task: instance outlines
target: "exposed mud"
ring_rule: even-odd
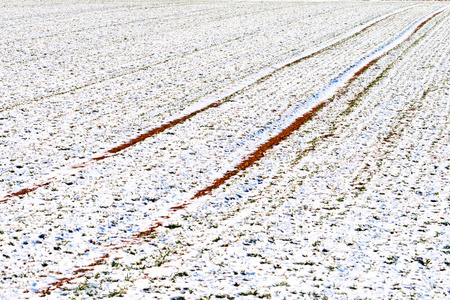
[[[240,172],[245,170],[253,165],[262,158],[263,158],[266,152],[274,147],[290,136],[293,132],[297,130],[304,124],[319,110],[324,106],[325,106],[327,102],[323,102],[312,109],[307,113],[295,120],[289,127],[285,128],[282,132],[275,136],[271,138],[266,142],[257,148],[257,150],[251,154],[237,166],[233,170],[227,171],[225,175],[220,178],[216,179],[212,184],[205,188],[197,192],[190,200],[198,198],[211,193],[215,189],[216,189],[226,182],[226,181]]]
[[[100,265],[106,263],[106,260],[110,257],[110,253],[106,253],[92,263],[88,265],[81,267],[73,272],[74,276],[61,278],[59,279],[48,287],[38,292],[42,296],[49,295],[54,290],[60,288],[66,284],[71,283],[72,281],[85,276],[85,273],[93,271],[95,266]],[[157,222],[156,224],[147,230],[138,233],[133,236],[131,240],[126,242],[122,245],[111,248],[113,250],[120,250],[134,240],[140,238],[150,235],[163,225],[161,222]]]
[[[73,272],[74,276],[70,277],[66,277],[58,279],[56,282],[52,283],[49,287],[38,292],[42,296],[48,295],[51,294],[51,291],[60,288],[64,285],[68,283],[70,283],[74,280],[85,276],[85,273],[93,270],[95,265],[99,265],[105,263],[107,258],[109,258],[109,253],[106,253],[101,257],[94,262]]]
[[[137,234],[133,236],[136,238],[143,237],[149,235],[154,232],[155,232],[157,228],[161,227],[163,224],[161,222],[157,222],[156,224],[147,230],[145,231],[140,232]]]
[[[53,178],[48,181],[44,183],[40,184],[30,188],[26,188],[14,193],[12,193],[6,196],[4,199],[0,200],[0,203],[5,203],[11,199],[15,197],[17,197],[25,195],[34,191],[42,187],[50,185],[56,178]]]

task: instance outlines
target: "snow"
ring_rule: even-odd
[[[330,2],[182,1],[162,3],[158,1],[66,3],[21,2],[3,5],[0,17],[1,34],[0,109],[0,202],[0,249],[1,255],[0,298],[38,298],[43,292],[48,299],[68,297],[89,298],[124,296],[130,299],[215,298],[359,298],[449,298],[450,235],[448,218],[450,194],[449,149],[450,7],[442,2]],[[323,101],[326,105],[288,138],[270,150],[256,164],[232,177],[208,195],[193,199],[195,194],[234,168],[261,145]],[[153,129],[195,112],[191,117],[118,152],[107,151]]]

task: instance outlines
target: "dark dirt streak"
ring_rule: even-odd
[[[298,118],[289,126],[281,131],[282,132],[275,136],[271,138],[266,142],[257,148],[257,150],[251,154],[232,170],[226,172],[224,176],[215,180],[211,185],[197,192],[191,199],[192,200],[203,196],[211,193],[215,189],[216,189],[226,182],[229,179],[237,174],[241,171],[243,171],[252,166],[258,161],[263,158],[266,152],[274,147],[279,144],[290,136],[293,132],[297,130],[304,124],[319,110],[327,104],[327,102],[323,102],[310,110],[309,112]]]
[[[105,254],[94,262],[88,265],[87,267],[92,267],[98,265],[99,265],[105,262],[107,258],[109,258],[110,255],[107,253]]]
[[[151,234],[156,231],[156,229],[162,226],[163,224],[161,222],[157,222],[156,224],[147,230],[145,231],[140,232],[132,237],[137,238],[139,238],[144,237]]]
[[[58,280],[45,289],[41,290],[37,293],[43,296],[51,294],[51,291],[61,288],[64,284],[70,283],[74,280],[85,276],[85,273],[89,272],[94,270],[95,266],[105,264],[110,255],[109,253],[105,253],[105,254],[96,260],[92,263],[88,265],[81,267],[73,272],[73,277],[66,277],[58,279]],[[132,239],[123,245],[114,247],[113,246],[112,250],[119,250],[123,248],[128,245],[132,241],[150,235],[154,232],[160,227],[164,224],[158,221],[154,226],[150,227],[149,229],[138,233],[132,236]]]
[[[51,294],[51,291],[55,290],[62,287],[66,284],[73,282],[72,281],[85,276],[85,273],[89,272],[94,270],[95,266],[105,264],[110,255],[108,252],[91,264],[81,267],[73,272],[73,277],[68,277],[60,278],[45,289],[41,290],[37,293],[43,296]],[[154,226],[150,227],[148,230],[140,232],[134,235],[130,241],[121,246],[117,246],[112,248],[112,250],[119,250],[123,248],[127,245],[132,241],[150,235],[163,225],[161,222],[157,222]]]
[[[80,273],[82,274],[68,278],[62,278],[55,282],[50,285],[47,289],[36,292],[42,296],[40,297],[44,297],[47,295],[51,294],[51,291],[62,287],[64,285],[71,282],[76,279],[80,278],[84,276],[84,273]]]
[[[51,284],[45,289],[36,292],[42,296],[51,294],[51,291],[55,290],[60,288],[66,284],[71,283],[72,281],[85,276],[86,273],[94,270],[95,266],[105,264],[110,255],[109,253],[105,253],[105,254],[96,260],[92,263],[88,265],[81,267],[73,272],[73,277],[67,277],[61,278]],[[132,239],[123,245],[114,247],[113,246],[112,250],[119,250],[123,248],[127,245],[132,241],[150,235],[163,225],[161,222],[157,222],[154,226],[145,231],[140,232],[137,234],[133,235]]]
[[[107,253],[98,259],[93,263],[79,269],[73,272],[74,276],[61,278],[54,282],[48,287],[38,292],[36,293],[41,295],[43,297],[52,293],[50,292],[59,288],[68,283],[70,283],[74,280],[85,276],[85,272],[86,273],[90,271],[93,271],[95,266],[98,265],[103,264],[107,261],[105,260],[111,256]]]
[[[53,178],[48,181],[44,183],[40,184],[30,188],[26,188],[14,193],[12,193],[6,196],[4,199],[0,200],[0,204],[2,203],[6,203],[6,202],[14,197],[22,196],[32,192],[42,187],[50,185],[56,178]]]
[[[176,211],[184,209],[191,203],[187,202],[186,203],[172,207],[171,206],[171,211]]]
[[[215,102],[203,108],[177,119],[158,127],[150,130],[129,141],[111,149],[107,151],[105,155],[93,158],[92,160],[97,161],[102,160],[110,156],[107,154],[114,154],[124,150],[141,142],[148,138],[160,133],[178,124],[183,122],[199,113],[200,113],[210,108],[219,106],[227,100],[223,99]]]
[[[93,269],[92,267],[90,268],[85,268],[79,269],[73,272],[74,274],[75,275],[80,273],[84,273],[90,271],[94,270]]]

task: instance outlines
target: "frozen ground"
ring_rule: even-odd
[[[82,298],[123,296],[131,299],[276,298],[383,299],[387,298],[440,299],[450,298],[450,133],[450,7],[444,2],[133,1],[101,1],[44,3],[36,1],[1,2],[0,7],[0,253],[0,296],[5,299],[46,297],[52,298]]]

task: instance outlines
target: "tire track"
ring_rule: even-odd
[[[429,21],[440,13],[445,9],[441,9],[424,20],[422,18],[411,25],[397,37],[373,52],[350,67],[337,77],[326,87],[312,98],[307,101],[315,104],[311,104],[309,109],[298,117],[278,134],[259,146],[256,151],[252,153],[232,170],[227,171],[222,177],[215,180],[212,184],[197,192],[191,200],[210,194],[215,189],[219,187],[232,177],[252,166],[264,156],[266,152],[283,141],[314,115],[317,111],[327,104],[336,92],[355,79],[365,71],[378,60],[390,51],[409,39],[415,33]]]
[[[232,170],[227,171],[224,176],[215,180],[212,184],[199,191],[190,199],[170,208],[166,215],[163,212],[160,217],[155,219],[155,225],[144,231],[139,232],[127,240],[118,245],[110,247],[108,252],[91,264],[80,268],[74,272],[74,276],[62,278],[51,284],[45,289],[39,291],[38,293],[42,295],[50,294],[52,290],[58,289],[76,279],[83,277],[86,272],[92,271],[94,266],[100,264],[105,263],[111,252],[124,248],[139,239],[155,232],[159,227],[163,226],[162,219],[168,219],[178,211],[186,208],[195,199],[209,194],[215,189],[240,172],[250,167],[264,156],[266,152],[290,136],[294,131],[298,129],[312,117],[316,112],[329,103],[333,97],[344,87],[354,80],[359,76],[378,60],[392,50],[411,38],[411,36],[432,19],[441,13],[450,6],[448,6],[437,10],[432,13],[415,21],[395,38],[349,67],[316,95],[308,101],[309,107],[306,111],[304,110],[297,116],[295,116],[293,121],[279,133],[271,138],[261,145]],[[107,157],[99,157],[99,159],[103,159]]]
[[[149,130],[133,139],[106,151],[103,155],[93,158],[79,164],[58,172],[41,181],[32,187],[22,189],[17,192],[8,194],[0,199],[0,203],[4,203],[18,196],[23,196],[52,183],[57,179],[71,173],[73,169],[84,168],[96,162],[107,158],[113,155],[162,132],[177,125],[202,112],[210,108],[217,107],[224,103],[231,97],[245,88],[259,82],[280,70],[293,65],[303,60],[318,54],[349,39],[381,21],[409,9],[414,6],[409,6],[376,18],[349,31],[337,37],[331,39],[318,46],[312,48],[283,61],[261,70],[235,84],[208,96],[191,106],[183,110],[172,118],[162,125]],[[318,99],[325,96],[322,91],[314,97]],[[337,83],[332,83],[325,89],[329,89]],[[307,109],[312,110],[313,106]],[[296,120],[292,120],[292,125]],[[261,153],[266,153],[267,149]]]

